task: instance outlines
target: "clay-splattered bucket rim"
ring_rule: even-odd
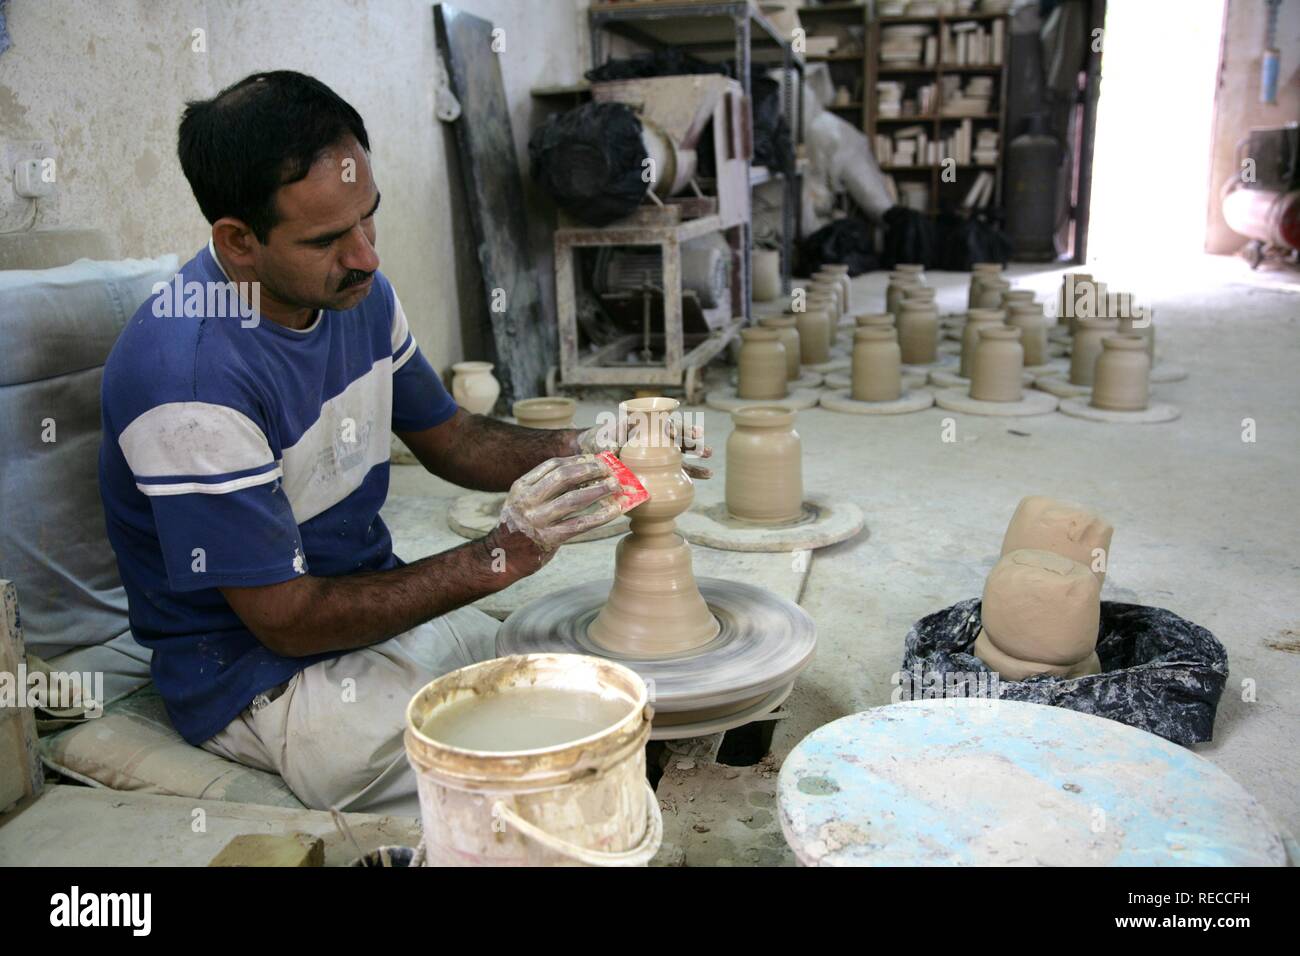
[[[530,654],[501,657],[460,668],[430,682],[412,697],[405,712],[405,742],[408,759],[419,773],[428,773],[444,784],[461,789],[539,789],[556,786],[615,765],[646,743],[653,715],[646,683],[631,669],[607,659],[577,654]],[[608,695],[609,690],[626,699],[629,709],[623,717],[594,734],[550,747],[515,751],[478,751],[455,747],[425,735],[420,729],[438,707],[479,694],[483,686],[492,691],[521,686],[544,686]]]

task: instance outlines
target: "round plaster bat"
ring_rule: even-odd
[[[1017,549],[1029,548],[1050,551],[1083,564],[1097,575],[1099,582],[1104,582],[1109,556],[1113,528],[1105,519],[1081,505],[1044,496],[1028,496],[1021,500],[1006,531],[1001,550],[1003,556]]]
[[[1006,654],[1019,660],[1062,666],[1076,665],[1095,651],[1100,622],[1100,581],[1087,567],[1053,552],[1021,548],[1002,557],[986,580],[981,613],[983,627],[993,645]]]

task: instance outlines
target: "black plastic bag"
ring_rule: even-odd
[[[1212,740],[1216,708],[1229,674],[1227,652],[1211,632],[1165,609],[1102,600],[1097,652],[1103,669],[1101,674],[1068,679],[1044,675],[1021,681],[997,680],[998,698],[1056,706],[1111,719],[1184,745]],[[972,598],[920,619],[907,633],[902,668],[901,698],[986,696],[992,670],[970,651],[981,627],[981,599]]]
[[[883,216],[886,228],[884,262],[890,268],[899,263],[917,263],[929,268],[936,268],[941,265],[938,259],[939,239],[935,223],[924,214],[903,206],[893,206]]]
[[[837,220],[823,227],[804,239],[801,244],[801,273],[810,275],[827,264],[843,264],[848,266],[850,276],[879,269],[879,261],[874,252],[873,231],[871,225],[860,219],[850,217]]]
[[[669,47],[622,59],[612,59],[601,65],[588,70],[584,75],[589,81],[594,82],[667,76],[717,73],[732,76],[732,69],[728,63],[709,63],[695,58],[675,47]]]
[[[532,175],[542,188],[568,213],[584,223],[602,226],[628,216],[639,206],[648,188],[642,174],[647,153],[641,138],[642,125],[635,112],[623,103],[593,102],[551,117],[529,137],[529,152]]]
[[[982,214],[972,216],[944,215],[939,218],[938,229],[941,239],[941,247],[937,252],[935,268],[953,271],[970,271],[973,264],[979,262],[995,262],[1005,265],[1010,258],[1013,248],[1010,239],[994,220]]]

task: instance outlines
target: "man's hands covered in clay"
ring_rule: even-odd
[[[615,496],[620,486],[606,464],[589,453],[565,458],[554,458],[544,462],[513,482],[502,509],[499,523],[490,536],[489,546],[503,548],[508,561],[527,574],[546,564],[560,545],[579,534],[606,523],[621,513]],[[594,504],[598,505],[588,513],[581,513]]]

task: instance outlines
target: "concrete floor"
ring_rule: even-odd
[[[817,408],[799,414],[806,489],[859,503],[867,515],[868,534],[816,553],[801,603],[818,624],[818,656],[797,682],[768,761],[753,768],[714,767],[691,761],[671,765],[658,787],[667,826],[659,863],[672,865],[791,863],[775,814],[776,768],[807,733],[840,716],[889,703],[906,633],[916,618],[980,592],[1016,503],[1027,494],[1043,494],[1086,502],[1116,526],[1104,598],[1163,606],[1214,631],[1228,650],[1231,672],[1218,712],[1214,741],[1194,748],[1240,782],[1294,835],[1300,824],[1300,558],[1296,488],[1300,462],[1300,328],[1300,285],[1294,274],[1252,274],[1237,260],[1204,257],[1145,280],[1141,289],[1156,306],[1158,361],[1177,362],[1192,373],[1186,381],[1157,387],[1156,395],[1183,408],[1178,422],[1148,426],[1102,425],[1055,414],[1023,419],[982,418],[935,410],[893,417],[848,417]],[[964,310],[966,274],[931,273],[942,312]],[[1018,285],[1054,298],[1062,269],[1011,268]],[[399,468],[394,492],[446,495],[442,482]],[[875,310],[883,297],[883,272],[855,279],[856,308]],[[705,409],[704,424],[721,472],[729,418]],[[956,418],[956,442],[941,441],[941,420]],[[1242,420],[1256,421],[1257,441],[1242,442]],[[579,422],[610,405],[583,402]]]

